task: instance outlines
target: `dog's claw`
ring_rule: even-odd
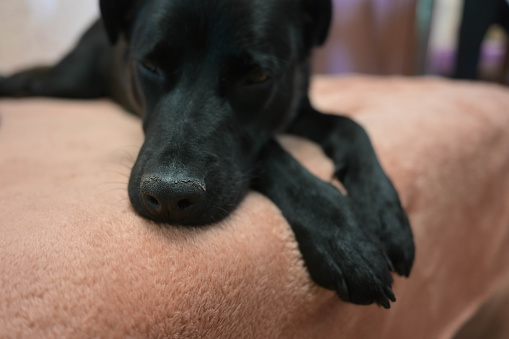
[[[390,309],[391,307],[389,300],[386,298],[383,298],[379,299],[377,303],[381,306],[385,308],[386,309]]]
[[[384,295],[380,294],[379,298],[377,300],[377,304],[385,308],[385,309],[389,309],[392,307],[391,306],[390,302],[396,302],[396,298],[392,289],[390,286],[385,286],[384,289]]]
[[[411,266],[407,265],[403,262],[400,262],[399,264],[394,267],[393,271],[395,271],[398,275],[403,276],[408,278],[411,272]]]
[[[384,252],[384,254],[387,264],[388,268],[391,272],[395,271],[395,268],[393,263],[389,256]]]
[[[349,293],[348,286],[344,278],[345,277],[341,277],[337,288],[337,292],[340,298],[346,302],[350,301],[349,300]]]
[[[388,286],[385,289],[385,293],[389,299],[393,302],[396,302],[396,298],[392,289],[392,287]]]

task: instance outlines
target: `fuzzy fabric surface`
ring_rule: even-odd
[[[315,79],[313,90],[314,103],[322,111],[347,113],[367,128],[383,166],[397,187],[412,224],[417,248],[416,263],[409,279],[395,277],[395,290],[398,300],[389,311],[375,306],[357,306],[341,302],[334,293],[315,286],[307,274],[292,233],[276,206],[255,191],[249,194],[231,216],[219,224],[201,228],[182,228],[159,225],[136,216],[128,201],[126,185],[130,169],[143,139],[140,121],[107,101],[69,101],[44,99],[0,100],[0,338],[374,338],[409,339],[450,338],[475,314],[509,274],[509,90],[494,85],[453,82],[437,79],[348,77]],[[283,135],[283,144],[314,173],[328,181],[333,167],[313,143]]]

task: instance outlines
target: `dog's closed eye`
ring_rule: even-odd
[[[144,70],[152,74],[157,75],[159,74],[159,69],[152,63],[148,61],[144,60],[142,61],[140,61],[139,64],[143,70]]]
[[[257,70],[249,73],[246,78],[246,84],[248,85],[252,85],[261,84],[267,82],[270,78],[270,77],[269,73],[263,70]]]

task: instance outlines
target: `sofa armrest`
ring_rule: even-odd
[[[480,306],[509,272],[509,90],[496,86],[423,79],[353,77],[349,78],[316,78],[312,94],[317,107],[328,112],[345,112],[367,128],[383,165],[399,191],[413,227],[417,249],[415,267],[409,279],[395,278],[395,290],[398,300],[389,311],[373,306],[357,306],[341,302],[333,293],[313,285],[306,272],[290,228],[275,205],[258,193],[251,192],[231,216],[217,225],[201,228],[162,227],[137,216],[129,204],[126,187],[130,168],[144,137],[138,120],[107,101],[84,102],[42,99],[0,100],[0,338],[39,337],[78,337],[269,338],[449,338]],[[282,143],[314,173],[328,180],[333,166],[312,143],[284,135]]]

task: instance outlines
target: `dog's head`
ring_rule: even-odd
[[[331,19],[331,0],[100,0],[104,25],[111,41],[116,44],[120,40],[126,43],[125,58],[125,70],[135,103],[142,115],[145,134],[145,141],[132,171],[129,186],[129,195],[134,208],[142,215],[154,220],[189,225],[207,224],[221,219],[232,210],[247,191],[259,148],[270,138],[289,124],[301,103],[307,100],[308,61],[312,47],[324,43]]]

